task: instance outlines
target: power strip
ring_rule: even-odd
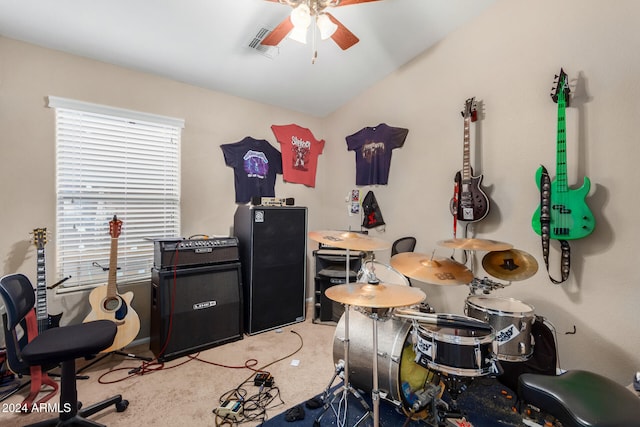
[[[224,418],[231,419],[237,422],[241,421],[243,414],[243,406],[242,402],[233,400],[228,400],[223,402],[221,406],[215,409],[214,412],[219,416]]]

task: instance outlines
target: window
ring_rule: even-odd
[[[153,260],[153,239],[179,236],[180,214],[180,176],[179,163],[181,130],[184,126],[183,120],[92,104],[50,96],[48,106],[56,110],[56,181],[57,201],[56,224],[56,275],[57,279],[68,278],[59,291],[107,283],[111,243],[109,223],[115,215],[123,222],[117,244],[117,281],[118,285],[149,279]]]

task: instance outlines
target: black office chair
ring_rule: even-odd
[[[30,337],[27,330],[27,317],[33,317],[28,321],[37,324],[37,319],[34,311],[32,309],[19,325],[23,331],[22,336],[16,341],[14,338],[13,331],[8,328],[8,318],[6,313],[2,314],[3,329],[6,349],[6,361],[9,368],[12,372],[20,377],[26,376],[30,376],[29,381],[16,388],[10,395],[21,390],[25,385],[30,385],[30,393],[21,404],[21,408],[26,408],[28,412],[35,402],[36,405],[47,402],[50,399],[57,393],[59,386],[54,380],[50,378],[47,372],[57,366],[57,364],[51,364],[40,366],[32,366],[25,362],[20,356],[22,348],[27,345]],[[36,397],[43,391],[43,386],[48,386],[51,388],[46,395],[36,401]]]
[[[610,379],[591,372],[579,370],[572,370],[557,376],[552,376],[529,373],[521,374],[518,380],[518,394],[522,402],[531,404],[558,419],[564,427],[640,427],[640,399],[631,391]]]
[[[19,358],[31,366],[44,366],[54,364],[61,364],[60,402],[59,406],[60,410],[59,417],[33,424],[30,426],[88,426],[97,427],[103,425],[84,418],[115,404],[117,412],[122,412],[127,408],[128,402],[118,395],[80,410],[81,405],[77,399],[75,359],[94,355],[112,345],[117,332],[117,325],[109,319],[49,329],[37,335],[23,347],[18,346],[18,337],[16,329],[22,320],[35,321],[35,316],[28,316],[33,310],[35,302],[35,294],[30,280],[22,274],[12,274],[0,278],[0,295],[4,301],[7,317],[7,328],[10,332],[14,347],[19,350]]]
[[[415,248],[416,244],[416,237],[402,237],[393,242],[391,250],[391,257],[399,253],[406,252],[413,252]]]

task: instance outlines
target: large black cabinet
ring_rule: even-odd
[[[281,207],[240,205],[234,214],[234,235],[239,239],[240,258],[242,266],[245,324],[245,332],[250,335],[305,320],[307,207]]]

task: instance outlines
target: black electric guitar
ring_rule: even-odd
[[[90,292],[89,299],[92,310],[83,322],[105,319],[113,321],[117,326],[117,332],[112,346],[102,351],[102,354],[120,350],[132,342],[139,332],[140,328],[140,319],[131,305],[133,297],[133,292],[127,292],[121,295],[118,292],[116,281],[117,273],[117,258],[118,238],[121,232],[122,222],[114,215],[113,220],[109,222],[111,240],[109,270],[108,275],[108,284],[97,287]]]
[[[455,177],[455,194],[450,203],[450,209],[452,214],[459,221],[474,222],[479,221],[486,217],[489,211],[489,200],[485,193],[480,187],[484,175],[473,176],[473,171],[470,165],[470,123],[477,121],[477,114],[475,101],[475,97],[466,100],[465,105],[465,109],[461,113],[464,119],[463,169],[458,171]]]
[[[555,91],[551,96],[557,104],[557,139],[556,162],[556,175],[550,186],[550,209],[549,238],[559,240],[566,240],[579,239],[587,236],[592,233],[595,227],[595,219],[585,200],[590,190],[591,183],[589,178],[585,176],[582,184],[579,188],[573,189],[568,186],[566,143],[566,106],[568,105],[570,92],[567,75],[561,68]],[[541,220],[541,208],[539,204],[532,218],[532,227],[536,233],[540,235],[542,231]],[[535,179],[539,190],[541,177],[543,173],[543,166],[536,171]]]
[[[47,290],[46,281],[45,258],[45,252],[44,247],[47,241],[46,232],[46,228],[37,228],[33,230],[33,242],[37,249],[37,283],[35,292],[36,294],[36,316],[38,327],[38,334],[48,329],[59,326],[62,313],[55,315],[49,315],[47,307]]]

